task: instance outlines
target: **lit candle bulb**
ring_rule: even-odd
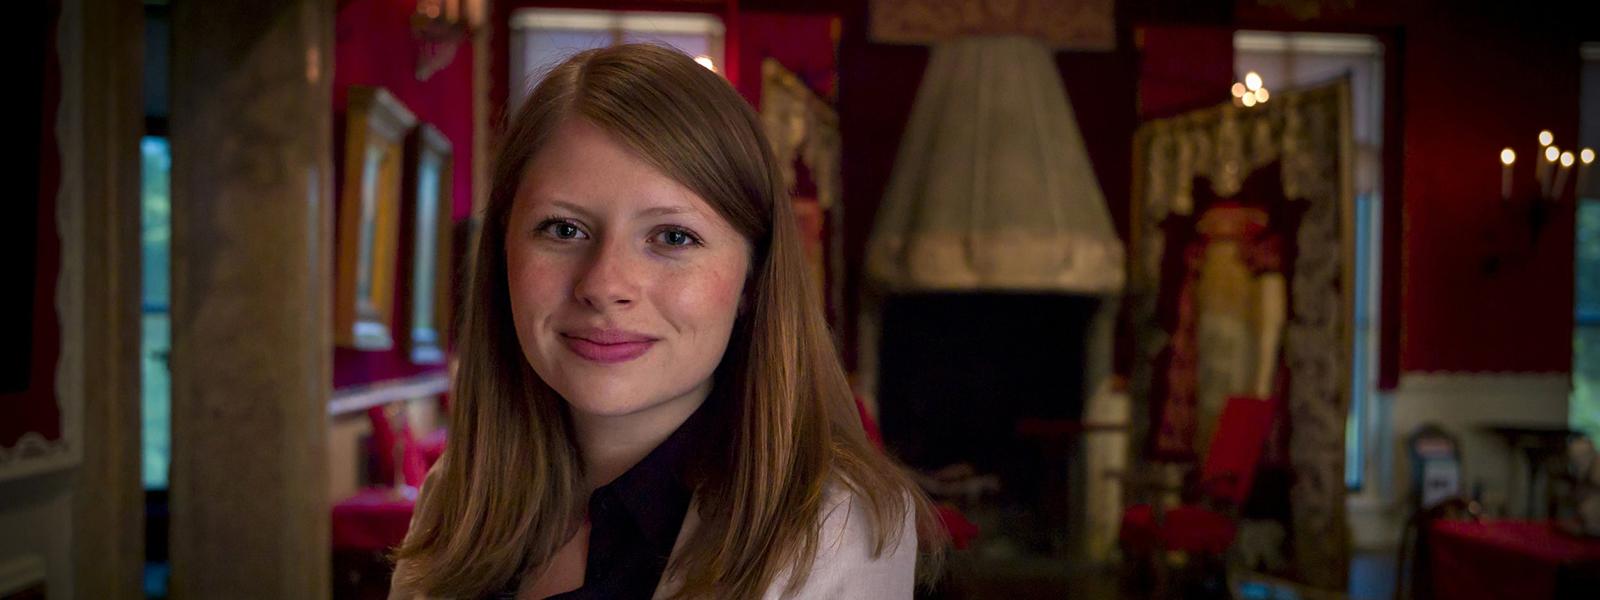
[[[1541,130],[1538,135],[1538,137],[1541,149],[1545,147],[1553,144],[1553,135],[1551,131],[1547,130]]]
[[[1564,187],[1569,173],[1575,161],[1575,156],[1571,151],[1563,152],[1559,155],[1560,167],[1554,185],[1553,192],[1550,197],[1558,197],[1564,193]]]
[[[1516,156],[1514,151],[1509,147],[1502,150],[1500,154],[1500,160],[1503,164],[1502,175],[1502,200],[1509,200],[1511,193],[1513,166]]]
[[[1560,151],[1558,147],[1551,145],[1544,148],[1544,161],[1539,161],[1538,170],[1538,178],[1541,188],[1542,197],[1547,198],[1551,196],[1552,188],[1554,167],[1559,159]]]

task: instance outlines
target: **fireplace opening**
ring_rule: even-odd
[[[1101,298],[1068,294],[996,293],[906,293],[888,297],[883,305],[879,351],[878,402],[885,444],[921,476],[926,488],[958,506],[984,529],[984,539],[1003,548],[1000,552],[1070,556],[1083,523],[1080,498],[1083,476],[1080,424],[1084,405],[1086,336]]]

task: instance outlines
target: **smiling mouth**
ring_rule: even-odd
[[[608,364],[615,364],[633,360],[645,354],[658,340],[633,336],[623,339],[613,335],[577,335],[564,333],[560,335],[567,348],[580,357],[593,362]]]

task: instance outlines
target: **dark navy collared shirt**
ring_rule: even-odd
[[[549,597],[553,600],[608,600],[649,599],[660,581],[674,546],[693,494],[691,474],[698,461],[700,450],[708,446],[708,436],[716,433],[711,426],[714,396],[705,400],[685,422],[639,462],[613,481],[594,490],[588,502],[590,529],[584,581],[579,589]],[[514,598],[521,582],[517,578],[495,598]]]

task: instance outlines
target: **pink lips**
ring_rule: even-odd
[[[577,355],[588,360],[609,364],[625,362],[641,356],[651,348],[658,339],[643,335],[618,329],[580,329],[561,332],[563,342]]]

